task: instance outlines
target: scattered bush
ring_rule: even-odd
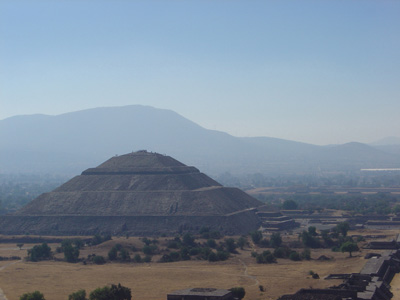
[[[272,253],[268,250],[265,251],[264,250],[262,254],[257,254],[256,258],[256,262],[259,263],[264,263],[262,264],[268,263],[272,263],[276,262],[276,259]]]
[[[211,248],[216,248],[217,244],[215,240],[213,239],[208,239],[207,242],[207,246]]]
[[[51,248],[46,244],[48,243],[44,243],[41,245],[35,245],[33,248],[28,250],[28,260],[35,262],[43,260],[48,259],[51,257]]]
[[[133,259],[133,261],[137,263],[141,263],[142,261],[142,259],[140,255],[138,254],[136,254]]]
[[[301,258],[306,260],[310,260],[311,258],[311,253],[310,249],[306,248],[305,248],[301,254]]]
[[[237,242],[238,247],[243,250],[244,247],[247,243],[247,238],[242,236],[242,237],[239,238]]]
[[[270,242],[271,247],[276,248],[280,247],[282,243],[282,239],[280,235],[280,233],[276,232],[278,233],[274,233],[271,235]]]
[[[239,299],[243,299],[245,295],[245,289],[242,287],[234,287],[229,290],[232,292],[232,293],[234,297],[235,298]]]
[[[105,264],[106,262],[106,261],[104,257],[99,255],[95,255],[92,259],[95,264]]]
[[[69,295],[68,300],[87,300],[86,295],[86,291],[82,289],[83,290],[80,290]]]
[[[299,253],[295,251],[292,251],[289,256],[289,260],[290,259],[294,261],[300,261],[301,259],[301,257]]]
[[[45,300],[44,295],[38,291],[35,291],[31,293],[26,293],[21,296],[20,295],[20,300]]]
[[[250,235],[254,244],[259,244],[259,243],[263,237],[261,231],[254,231],[250,233]]]
[[[225,240],[225,244],[228,252],[233,253],[237,252],[236,251],[237,246],[235,240],[233,238],[229,238]]]

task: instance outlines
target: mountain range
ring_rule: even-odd
[[[270,137],[235,137],[223,132],[206,129],[170,110],[159,109],[147,106],[132,105],[119,107],[96,108],[53,116],[43,115],[28,115],[11,117],[0,121],[0,173],[42,173],[75,175],[87,168],[96,166],[103,161],[113,156],[139,150],[146,150],[169,155],[188,165],[192,165],[212,175],[228,172],[239,174],[252,173],[260,173],[272,175],[289,174],[309,174],[319,172],[355,171],[367,168],[400,168],[400,139],[395,137],[369,144],[370,145],[355,142],[339,145],[320,146]]]

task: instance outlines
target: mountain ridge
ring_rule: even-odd
[[[4,142],[0,143],[0,168],[2,173],[28,172],[67,173],[75,174],[85,168],[100,162],[113,155],[127,153],[142,149],[167,154],[175,157],[186,164],[199,166],[200,169],[212,174],[217,174],[225,172],[240,173],[268,173],[272,174],[313,172],[317,170],[356,170],[360,168],[396,167],[400,166],[400,155],[361,143],[349,143],[341,145],[321,146],[270,137],[235,137],[224,132],[206,129],[173,111],[140,105],[117,107],[102,107],[66,113],[54,116],[40,114],[11,117],[0,121],[0,139]]]

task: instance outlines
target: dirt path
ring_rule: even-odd
[[[242,265],[243,265],[244,269],[243,275],[240,276],[242,276],[250,279],[254,281],[255,283],[251,286],[255,286],[259,285],[259,280],[254,276],[248,275],[248,268],[244,261],[242,261],[239,257],[238,261],[239,260]]]
[[[9,266],[17,263],[22,262],[22,260],[18,260],[20,261],[14,261],[7,264],[1,267],[0,266],[0,271],[4,270],[5,268]],[[0,300],[8,300],[4,293],[2,289],[0,287]]]

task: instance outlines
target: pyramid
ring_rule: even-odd
[[[89,235],[99,233],[107,233],[115,235],[145,235],[174,234],[185,231],[198,232],[201,227],[209,227],[227,234],[242,234],[257,229],[261,223],[255,213],[260,202],[239,189],[225,187],[193,167],[185,165],[169,156],[142,151],[113,157],[95,168],[88,169],[51,192],[43,194],[12,215],[0,218],[0,233],[15,234],[78,235]]]

